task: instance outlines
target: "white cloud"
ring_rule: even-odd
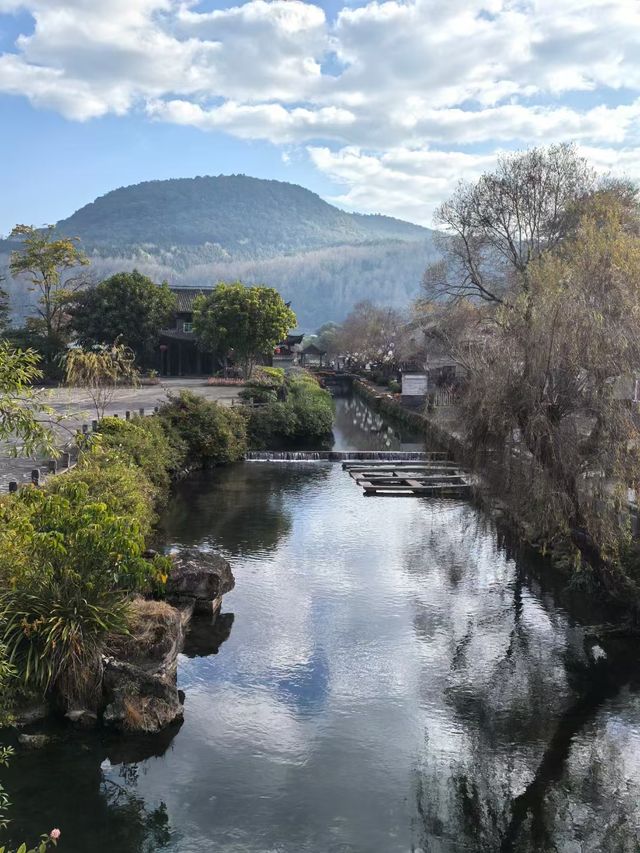
[[[309,146],[307,150],[315,166],[337,182],[348,187],[348,191],[331,199],[336,203],[352,209],[370,213],[384,213],[429,224],[435,209],[460,179],[473,180],[494,163],[494,155],[476,155],[463,153],[395,148],[381,155],[369,154],[355,147],[346,147],[335,152],[326,147]]]
[[[309,144],[313,165],[346,188],[339,198],[344,204],[420,218],[448,193],[459,172],[473,174],[493,159],[498,148],[567,139],[580,141],[598,165],[631,169],[640,140],[640,64],[636,58],[640,33],[640,3],[636,0],[423,0],[371,2],[357,8],[347,5],[330,21],[319,6],[300,0],[250,0],[242,5],[207,12],[190,0],[0,0],[0,14],[25,9],[33,15],[33,30],[19,37],[11,51],[0,55],[0,92],[28,97],[35,106],[54,109],[73,121],[143,109],[150,118],[289,145]],[[420,187],[421,199],[415,202],[415,188]]]

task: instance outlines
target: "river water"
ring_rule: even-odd
[[[232,563],[236,583],[215,631],[197,624],[180,659],[179,680],[185,695],[185,724],[159,738],[124,740],[97,734],[64,738],[40,752],[18,754],[3,777],[14,801],[12,835],[59,826],[64,834],[60,851],[136,853],[161,850],[183,853],[453,853],[457,851],[638,852],[640,823],[640,699],[635,649],[626,644],[598,643],[584,626],[602,621],[602,614],[590,612],[578,595],[548,584],[544,567],[511,548],[482,514],[462,500],[367,498],[335,463],[253,462],[193,477],[179,486],[161,524],[166,545],[221,550]],[[359,401],[341,400],[336,417],[336,449],[416,449],[417,436],[389,428]]]

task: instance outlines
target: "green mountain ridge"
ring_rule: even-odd
[[[403,308],[418,294],[423,270],[437,256],[431,230],[392,217],[345,212],[320,198],[317,194],[294,184],[239,175],[151,181],[112,190],[56,224],[59,234],[79,237],[92,262],[91,275],[96,281],[115,272],[135,268],[158,281],[167,280],[171,286],[207,286],[221,280],[239,279],[248,284],[262,283],[275,287],[294,305],[301,327],[312,330],[328,320],[341,321],[356,303],[364,299]],[[29,313],[29,297],[18,282],[9,282],[16,318]],[[0,267],[8,267],[8,256],[15,243],[8,240],[0,242]]]
[[[298,185],[238,175],[150,181],[113,190],[58,223],[61,232],[80,237],[87,249],[100,253],[140,248],[153,255],[170,249],[183,254],[186,248],[206,247],[211,259],[247,259],[268,258],[332,246],[358,244],[386,239],[412,241],[428,238],[429,230],[385,216],[368,216],[343,211],[323,200],[316,194]]]

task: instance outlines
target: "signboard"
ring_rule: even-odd
[[[421,397],[426,396],[428,384],[428,378],[426,374],[422,373],[408,373],[402,375],[402,396],[408,396]]]

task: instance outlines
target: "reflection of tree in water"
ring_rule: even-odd
[[[585,652],[585,637],[532,576],[529,565],[520,557],[507,561],[497,549],[487,551],[485,533],[464,523],[473,511],[453,507],[441,509],[442,521],[434,518],[421,540],[408,546],[406,565],[417,586],[415,633],[432,647],[440,643],[442,655],[432,652],[434,659],[448,661],[448,667],[430,665],[424,676],[424,700],[432,706],[438,696],[438,714],[427,717],[425,751],[415,773],[416,845],[433,853],[456,850],[532,853],[551,851],[636,851],[638,807],[628,787],[637,795],[640,784],[640,762],[622,778],[607,735],[608,705],[630,679],[631,665],[608,646],[608,661],[594,665]],[[593,726],[598,714],[605,720],[597,731]],[[575,748],[581,737],[588,746]]]
[[[400,450],[404,444],[419,444],[425,441],[420,434],[405,427],[389,425],[381,415],[373,411],[365,401],[356,396],[337,397],[334,430],[337,445],[366,450]]]
[[[151,809],[147,807],[143,799],[134,794],[130,780],[125,786],[111,779],[104,779],[102,790],[111,810],[112,820],[115,824],[125,827],[126,839],[122,839],[128,848],[116,843],[114,850],[135,850],[141,853],[153,853],[157,850],[165,849],[172,842],[172,837],[166,805],[162,802],[155,808]],[[117,832],[113,834],[117,837]]]
[[[67,853],[86,853],[99,850],[113,850],[119,853],[152,853],[166,848],[177,839],[170,826],[166,806],[163,802],[148,804],[136,791],[139,773],[144,771],[144,761],[165,753],[179,729],[176,725],[157,736],[124,738],[96,733],[66,735],[43,750],[17,753],[6,781],[13,801],[8,837],[0,842],[16,842],[37,832],[59,827],[62,831],[61,848]]]
[[[240,554],[249,555],[273,551],[291,529],[292,513],[296,495],[314,482],[328,477],[329,467],[322,465],[302,465],[283,463],[245,462],[194,475],[179,484],[161,521],[162,536],[170,542],[178,542],[184,545],[210,544],[232,555]]]

